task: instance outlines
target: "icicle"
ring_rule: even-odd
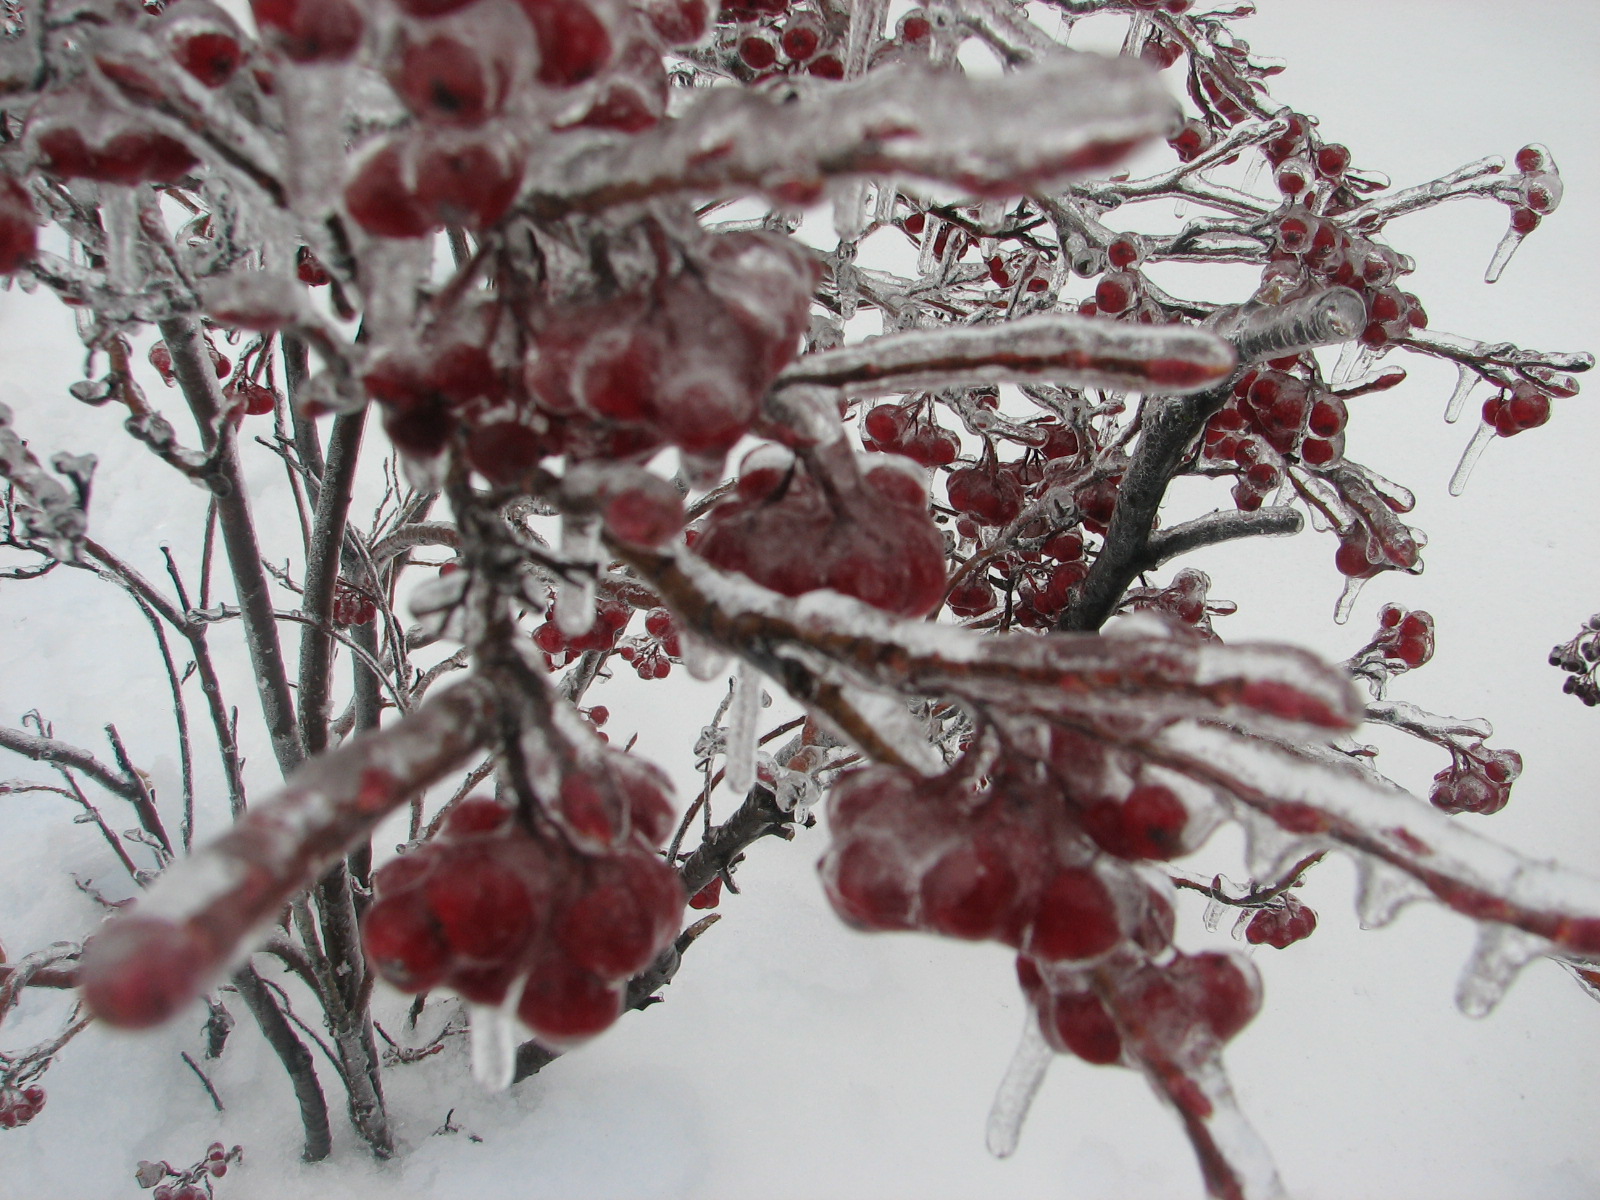
[[[1497,282],[1507,265],[1527,234],[1510,225],[1497,247],[1485,272],[1485,282],[1491,284]]]
[[[854,78],[864,73],[870,60],[872,52],[877,46],[889,7],[888,0],[858,0],[850,6],[850,23],[848,29],[845,62],[845,78]]]
[[[1428,897],[1430,893],[1410,875],[1377,859],[1363,856],[1357,859],[1358,877],[1356,900],[1356,912],[1361,929],[1371,930],[1383,928],[1392,922],[1405,905]]]
[[[1173,217],[1180,220],[1186,217],[1189,206],[1189,201],[1184,197],[1180,196],[1174,201],[1173,208]]]
[[[919,249],[917,268],[919,276],[926,277],[935,273],[939,263],[935,250],[939,232],[943,225],[943,220],[929,213],[925,219],[924,231]]]
[[[595,618],[596,583],[592,575],[583,572],[577,579],[563,578],[558,581],[555,591],[555,621],[561,632],[569,637],[577,637],[589,631]],[[569,516],[562,518],[560,540],[562,553],[570,561],[581,566],[595,563],[599,556],[598,525],[592,518]]]
[[[1342,625],[1348,622],[1359,594],[1365,586],[1366,580],[1361,578],[1347,577],[1341,594],[1335,605],[1334,618],[1336,624]]]
[[[748,792],[755,782],[756,736],[757,714],[760,707],[761,689],[758,675],[748,664],[741,662],[735,671],[728,720],[726,743],[725,783],[732,794],[741,797]]]
[[[1532,960],[1541,956],[1548,945],[1544,940],[1507,925],[1487,921],[1480,926],[1477,942],[1456,990],[1456,1005],[1466,1016],[1481,1017],[1488,1015],[1498,1003],[1522,969]]]
[[[1466,364],[1457,364],[1458,380],[1447,404],[1444,418],[1447,423],[1454,423],[1459,419],[1469,394],[1479,379],[1478,373]]]
[[[470,1050],[474,1078],[486,1089],[496,1092],[504,1091],[513,1081],[517,1044],[512,1007],[513,1001],[509,999],[505,1005],[498,1007],[474,1004],[468,1004]],[[512,988],[511,997],[519,996],[521,988]]]
[[[1246,836],[1246,865],[1252,879],[1258,883],[1275,882],[1306,857],[1326,848],[1327,843],[1288,832],[1271,819],[1248,810],[1243,820]]]
[[[1486,423],[1481,423],[1465,450],[1449,482],[1448,491],[1453,496],[1460,496],[1464,491],[1471,473],[1489,443],[1495,435],[1495,429]]]
[[[1021,1128],[1043,1081],[1053,1056],[1039,1028],[1037,1018],[1030,1005],[1027,1012],[1020,1041],[997,1091],[987,1120],[986,1145],[992,1155],[1004,1159],[1014,1153],[1019,1143]]]
[[[1251,157],[1250,164],[1247,168],[1240,189],[1248,193],[1253,192],[1262,179],[1267,169],[1267,159],[1263,156],[1257,155]]]

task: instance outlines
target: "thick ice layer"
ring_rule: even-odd
[[[977,194],[1013,194],[1103,166],[1147,138],[1166,134],[1176,110],[1154,72],[1138,61],[1065,53],[1044,63],[995,78],[973,78],[912,68],[876,70],[852,84],[817,90],[791,101],[785,94],[716,89],[678,119],[626,142],[562,147],[534,164],[529,182],[536,209],[552,212],[591,210],[667,193],[726,194],[755,187],[790,197],[815,194],[829,176],[902,175],[954,184]]]
[[[860,344],[812,354],[795,361],[780,377],[780,386],[805,385],[847,389],[853,396],[1011,382],[1045,382],[1080,388],[1090,387],[1155,394],[1182,394],[1197,391],[1226,377],[1235,365],[1235,353],[1220,337],[1191,327],[1132,324],[1057,315],[1038,315],[993,325],[888,334]]]

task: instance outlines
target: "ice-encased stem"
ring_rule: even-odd
[[[601,146],[584,138],[570,148],[554,147],[531,170],[526,193],[533,212],[550,217],[638,202],[659,195],[689,193],[707,198],[758,189],[786,191],[798,182],[811,188],[831,178],[911,176],[955,185],[977,195],[1015,195],[1101,166],[1142,140],[1165,135],[1177,109],[1153,71],[1143,62],[1085,54],[1064,54],[998,77],[977,78],[913,67],[875,69],[856,80],[791,98],[740,89],[711,89],[680,117],[637,136]]]
[[[994,325],[897,332],[850,346],[804,355],[781,374],[778,386],[802,385],[846,389],[854,396],[1012,382],[1045,382],[1078,388],[1093,387],[1155,395],[1180,395],[1198,391],[1227,377],[1236,363],[1235,351],[1222,338],[1194,327],[1126,324],[1083,317],[1041,314]]]
[[[364,733],[304,764],[275,795],[255,805],[222,835],[164,873],[129,915],[112,922],[84,954],[83,978],[96,977],[102,994],[115,994],[123,980],[137,990],[150,986],[140,975],[140,944],[163,944],[181,938],[201,951],[187,966],[187,979],[166,982],[151,1011],[155,1021],[172,1016],[210,985],[278,915],[285,904],[416,793],[460,766],[496,734],[496,687],[481,675],[443,690],[417,710],[389,727]],[[98,1012],[110,1024],[119,1024],[117,1012]]]
[[[993,1156],[1003,1159],[1014,1153],[1019,1143],[1021,1128],[1048,1071],[1053,1055],[1039,1028],[1037,1016],[1029,1006],[1021,1037],[992,1103],[986,1126],[986,1146]]]
[[[1236,347],[1240,363],[1247,364],[1347,342],[1360,334],[1365,322],[1365,304],[1354,290],[1343,287],[1336,287],[1283,304],[1242,309],[1217,321],[1213,327]]]

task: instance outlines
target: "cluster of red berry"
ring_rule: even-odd
[[[0,1088],[0,1128],[13,1129],[31,1122],[44,1107],[47,1092],[40,1086],[35,1084],[23,1087],[5,1086]]]
[[[670,673],[672,661],[681,660],[682,650],[679,635],[671,613],[663,608],[654,608],[645,615],[646,637],[632,639],[618,648],[618,655],[631,665],[641,679],[658,679],[666,677]]]
[[[886,766],[848,774],[835,785],[829,800],[831,844],[819,867],[835,911],[858,928],[877,931],[916,929],[969,940],[996,940],[1019,950],[1018,975],[1051,1045],[1103,1064],[1122,1059],[1124,1030],[1134,1029],[1144,1045],[1159,1044],[1169,1053],[1199,1030],[1218,1040],[1229,1038],[1255,1013],[1260,987],[1246,965],[1227,955],[1169,955],[1174,911],[1168,894],[1126,859],[1169,858],[1182,844],[1189,811],[1171,790],[1157,783],[1135,784],[1121,801],[1100,800],[1075,809],[1031,765],[1000,762],[981,780],[957,770],[932,782]]]
[[[749,75],[752,82],[801,73],[820,79],[839,80],[844,78],[846,25],[833,9],[819,4],[814,10],[791,4],[789,0],[723,0],[719,13],[718,48]],[[907,45],[926,45],[932,31],[922,10],[913,10],[901,18],[901,31],[909,29]]]
[[[1391,603],[1384,606],[1379,613],[1379,632],[1372,645],[1388,662],[1391,668],[1418,669],[1432,658],[1435,647],[1434,621],[1430,613],[1421,610],[1411,611],[1400,605]]]
[[[1317,916],[1314,910],[1304,903],[1292,892],[1286,892],[1272,902],[1256,911],[1251,917],[1245,929],[1245,940],[1254,945],[1264,944],[1280,950],[1310,936],[1317,927]]]
[[[897,455],[813,457],[811,470],[778,446],[765,446],[751,452],[741,465],[736,493],[711,511],[694,545],[696,553],[714,566],[741,573],[777,593],[797,597],[826,587],[890,612],[911,616],[926,614],[942,599],[945,583],[945,540],[928,512],[926,482],[920,469]],[[827,479],[816,479],[812,469],[827,470]]]
[[[555,619],[548,620],[535,629],[532,636],[535,644],[545,655],[547,666],[553,668],[570,663],[585,651],[612,651],[633,616],[633,607],[620,600],[602,596],[596,603],[593,620],[588,630],[580,634],[570,635],[564,632]]]
[[[1192,568],[1178,570],[1166,588],[1131,588],[1124,596],[1121,607],[1127,611],[1159,613],[1174,620],[1182,627],[1207,640],[1218,640],[1211,623],[1212,615],[1228,615],[1236,610],[1236,605],[1227,601],[1211,602],[1208,597],[1211,581],[1205,573]]]
[[[603,749],[595,761],[565,774],[532,823],[490,798],[467,799],[450,812],[438,836],[383,866],[373,877],[375,900],[362,921],[365,950],[381,976],[404,992],[419,992],[443,985],[477,1004],[500,1006],[515,992],[517,1018],[542,1042],[559,1048],[598,1034],[621,1015],[625,982],[648,965],[678,931],[685,899],[676,874],[653,849],[672,834],[673,816],[664,778],[647,763]]]
[[[152,1200],[210,1200],[214,1194],[212,1181],[227,1175],[229,1166],[242,1158],[243,1149],[239,1144],[227,1149],[218,1141],[209,1145],[205,1158],[186,1169],[178,1169],[165,1162],[141,1161],[135,1169],[135,1180],[141,1188],[152,1189]]]
[[[863,422],[863,443],[867,449],[904,455],[926,468],[947,466],[955,461],[961,451],[959,439],[932,420],[926,398],[914,398],[903,403],[886,403],[877,405],[867,412]]]
[[[490,480],[513,483],[543,456],[565,454],[575,460],[635,461],[670,443],[715,471],[728,450],[756,421],[761,399],[782,366],[794,355],[806,324],[814,272],[806,253],[786,241],[758,233],[670,235],[647,220],[635,233],[652,248],[658,269],[614,295],[554,297],[521,322],[506,321],[498,305],[487,302],[427,346],[390,351],[371,364],[363,377],[368,392],[384,406],[390,438],[411,455],[429,458],[441,453],[458,425],[466,426],[468,458]]]
[[[1521,773],[1523,765],[1520,753],[1510,749],[1492,750],[1479,741],[1465,747],[1451,746],[1451,764],[1436,774],[1429,795],[1429,802],[1446,812],[1490,815],[1503,809],[1508,801],[1512,785]]]
[[[377,617],[377,604],[366,591],[340,578],[336,583],[331,608],[331,618],[334,624],[342,626],[359,626],[371,623]]]

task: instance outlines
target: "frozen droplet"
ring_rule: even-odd
[[[742,661],[735,672],[728,718],[726,760],[724,781],[732,794],[742,797],[755,783],[756,728],[761,692],[756,672]]]
[[[1483,422],[1478,427],[1451,477],[1448,487],[1449,493],[1453,496],[1458,496],[1463,493],[1471,473],[1489,443],[1495,435],[1493,427]]]
[[[680,630],[679,637],[682,661],[690,676],[698,681],[708,682],[723,674],[729,658],[727,653],[689,630]]]
[[[1497,246],[1485,273],[1485,282],[1491,284],[1496,283],[1526,235],[1525,232],[1517,230],[1514,226],[1510,226]]]
[[[1479,1018],[1488,1015],[1504,995],[1523,967],[1543,953],[1548,945],[1544,940],[1508,925],[1486,922],[1480,925],[1477,942],[1456,990],[1456,1005],[1466,1015]]]
[[[1187,215],[1189,204],[1186,198],[1180,196],[1174,201],[1173,208],[1173,215],[1175,219],[1182,219]]]
[[[513,1081],[517,1043],[512,1004],[509,998],[506,1004],[498,1007],[474,1004],[468,1004],[471,1059],[474,1078],[486,1089],[497,1092],[506,1090]],[[520,995],[520,987],[514,987],[510,993],[511,998]]]
[[[1473,368],[1466,364],[1457,364],[1458,380],[1447,404],[1444,418],[1447,423],[1455,423],[1461,415],[1470,392],[1479,380],[1479,376]]]
[[[1354,577],[1347,577],[1341,594],[1335,605],[1334,616],[1335,623],[1342,625],[1348,622],[1360,593],[1365,586],[1366,580]]]
[[[1366,313],[1364,301],[1351,288],[1334,287],[1313,295],[1279,305],[1248,305],[1218,314],[1213,320],[1213,328],[1237,348],[1240,363],[1249,363],[1351,341],[1361,331]]]
[[[1358,861],[1358,878],[1356,898],[1356,912],[1361,928],[1370,930],[1383,928],[1392,922],[1404,906],[1414,901],[1427,898],[1430,894],[1415,878],[1395,867],[1374,858],[1361,857]]]
[[[1039,1028],[1037,1017],[1029,1006],[1020,1040],[997,1091],[988,1116],[986,1131],[986,1146],[993,1156],[1004,1159],[1014,1153],[1020,1140],[1021,1127],[1042,1084],[1053,1055]]]

